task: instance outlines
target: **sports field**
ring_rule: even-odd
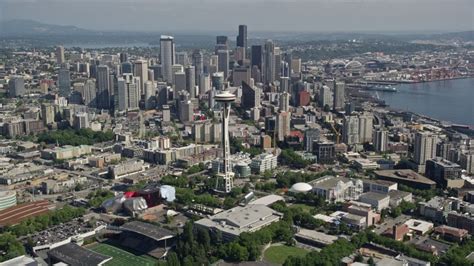
[[[297,256],[302,257],[308,253],[308,251],[297,247],[293,247],[282,245],[278,246],[272,246],[267,249],[264,253],[264,259],[269,262],[273,263],[280,264],[280,265],[284,263],[287,257],[292,256]]]
[[[153,266],[157,264],[157,260],[147,255],[137,256],[131,253],[111,245],[106,244],[100,243],[88,247],[89,249],[104,255],[114,258],[103,265],[108,266],[123,266],[140,265]]]

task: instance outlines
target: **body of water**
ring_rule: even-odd
[[[378,91],[378,94],[381,99],[385,100],[386,104],[393,108],[425,115],[438,120],[467,125],[474,126],[474,78],[460,79],[411,84],[402,84],[397,86],[398,92],[394,93]]]

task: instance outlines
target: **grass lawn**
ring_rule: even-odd
[[[282,246],[275,246],[269,247],[266,251],[265,249],[264,257],[265,261],[267,261],[273,263],[280,264],[280,265],[284,263],[287,257],[292,256],[299,256],[301,257],[308,253],[309,251],[297,247],[293,247],[281,245]]]
[[[99,243],[88,247],[89,249],[104,255],[110,256],[114,258],[103,265],[108,266],[123,266],[140,265],[153,266],[157,264],[157,260],[147,255],[137,256],[131,253],[116,247],[103,243]]]

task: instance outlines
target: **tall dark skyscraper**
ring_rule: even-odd
[[[251,48],[251,65],[253,66],[257,66],[261,72],[262,68],[262,65],[263,49],[262,45],[253,45]]]
[[[195,83],[198,84],[199,84],[200,78],[204,71],[204,61],[202,52],[199,50],[195,50],[192,55],[192,63],[195,67]]]
[[[229,47],[228,42],[228,37],[226,36],[216,36],[216,41],[215,52],[217,55],[217,51],[222,50],[228,50]]]
[[[110,107],[110,79],[109,70],[108,66],[104,65],[99,65],[97,68],[97,95],[96,100],[97,108],[100,109],[109,109]]]
[[[128,54],[126,53],[120,53],[120,62],[123,63],[128,61]]]
[[[247,48],[247,26],[245,25],[239,25],[239,33],[236,40],[237,47],[243,47],[245,52]]]

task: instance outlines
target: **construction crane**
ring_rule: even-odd
[[[336,144],[339,144],[340,143],[340,139],[341,135],[340,130],[339,131],[337,130],[336,129],[334,125],[336,123],[332,123],[330,124],[331,126],[332,131],[333,129],[334,134],[336,137]]]

